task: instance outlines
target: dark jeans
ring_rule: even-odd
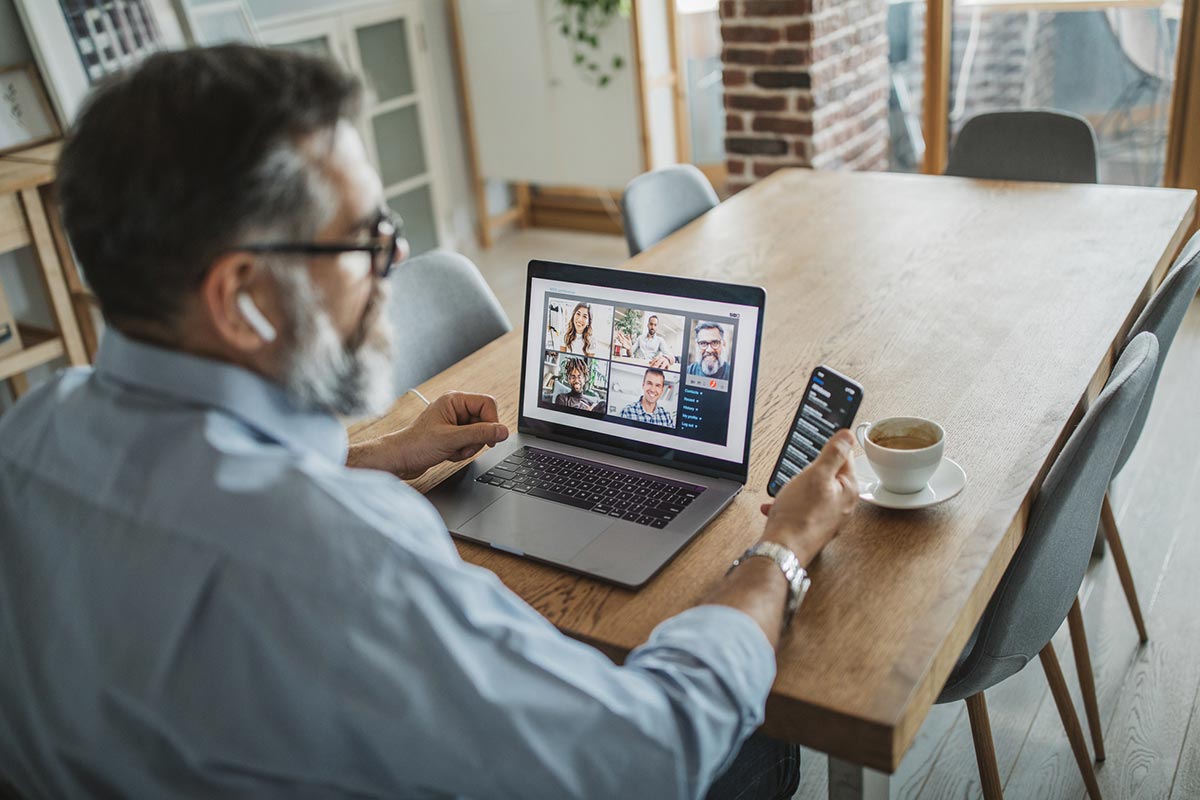
[[[733,763],[726,772],[717,778],[706,796],[707,800],[783,800],[792,796],[797,790],[800,778],[800,747],[770,738],[761,733],[754,733],[744,744]]]

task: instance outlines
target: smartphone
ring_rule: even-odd
[[[811,463],[831,436],[840,429],[850,427],[861,404],[863,389],[858,383],[826,366],[816,367],[811,375],[783,448],[778,458],[767,488],[768,494],[773,497],[792,478]]]

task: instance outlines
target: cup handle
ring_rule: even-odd
[[[868,422],[864,422],[858,424],[855,428],[854,434],[860,446],[865,450],[865,437],[870,428],[873,423]]]

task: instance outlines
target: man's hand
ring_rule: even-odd
[[[436,399],[407,428],[352,448],[347,460],[348,466],[378,469],[391,472],[406,480],[418,477],[431,467],[444,461],[461,461],[472,457],[484,447],[504,441],[508,436],[508,429],[499,423],[495,399],[488,395],[457,392],[449,392]]]
[[[785,485],[773,503],[763,504],[762,511],[768,517],[763,539],[776,542],[792,550],[805,568],[834,536],[857,502],[858,488],[852,465],[852,434],[843,430],[833,436],[813,463]],[[720,584],[706,602],[733,607],[751,616],[758,624],[773,647],[777,645],[781,630],[787,587],[782,571],[767,558],[751,558],[742,563]]]
[[[767,518],[763,539],[780,543],[794,551],[802,564],[806,567],[833,537],[858,500],[858,487],[853,468],[852,452],[854,439],[848,430],[841,430],[831,437],[815,461],[782,488],[773,503],[766,503],[760,508]]]
[[[673,358],[669,356],[660,353],[651,358],[648,365],[649,367],[663,369],[670,367],[673,362]]]

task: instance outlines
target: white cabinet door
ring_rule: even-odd
[[[350,13],[322,15],[306,21],[265,27],[262,36],[268,44],[335,59],[363,80],[362,109],[356,124],[383,182],[386,202],[402,219],[414,255],[442,245],[442,164],[435,124],[437,118],[423,38],[423,23],[418,6],[411,2],[392,2]]]

